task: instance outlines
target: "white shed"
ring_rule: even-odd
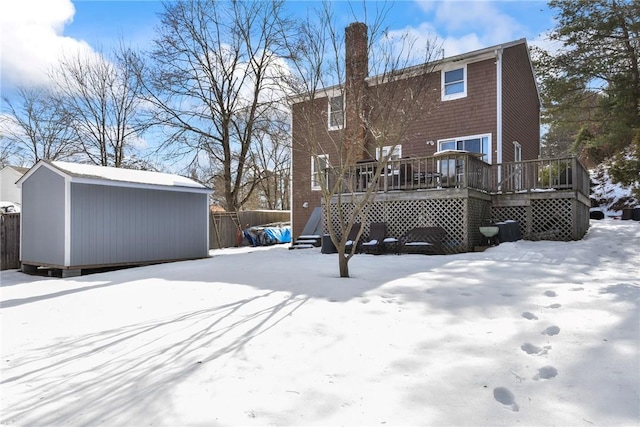
[[[9,165],[0,170],[0,202],[10,202],[19,208],[21,204],[21,192],[16,183],[30,168],[27,168]]]
[[[21,246],[20,258],[23,271],[28,272],[40,267],[60,268],[64,275],[80,274],[81,270],[102,267],[147,264],[207,257],[209,248],[208,236],[209,218],[208,199],[212,191],[203,185],[185,177],[169,174],[46,160],[37,162],[17,183],[22,189]]]

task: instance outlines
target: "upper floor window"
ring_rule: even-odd
[[[466,97],[467,88],[466,79],[466,66],[449,70],[443,70],[441,74],[442,78],[442,99],[443,101],[456,99]]]
[[[339,96],[329,97],[328,106],[328,126],[329,130],[333,130],[342,129],[344,126],[345,115],[344,112],[344,97],[341,95],[337,95]]]
[[[328,155],[319,155],[311,157],[311,190],[321,190],[322,179],[327,180],[328,179],[328,175],[327,171],[330,167]],[[325,181],[325,182],[328,188],[328,183],[329,182]]]
[[[483,154],[482,160],[487,163],[491,163],[490,156],[491,152],[490,143],[491,139],[491,135],[480,135],[478,136],[464,137],[447,140],[443,140],[439,141],[439,151],[450,150],[467,151],[469,152]]]

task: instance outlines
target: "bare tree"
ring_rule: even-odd
[[[80,53],[62,58],[59,65],[49,73],[55,83],[60,104],[68,117],[84,156],[91,162],[98,165],[120,167],[125,166],[127,157],[135,151],[135,145],[150,124],[143,114],[142,84],[139,80],[141,63],[138,55],[131,49],[120,46],[110,58],[102,54],[88,54]]]
[[[19,156],[16,147],[14,143],[4,136],[3,132],[0,128],[0,169],[1,169],[9,165],[16,165],[16,160],[19,166],[23,164],[23,162]]]
[[[310,156],[319,172],[315,178],[320,189],[326,228],[338,252],[340,277],[349,277],[348,262],[356,252],[356,244],[347,249],[347,239],[353,224],[366,219],[375,199],[379,182],[395,149],[407,136],[408,124],[420,117],[435,104],[425,95],[433,87],[430,75],[436,64],[436,55],[441,52],[432,39],[420,46],[406,34],[397,36],[384,29],[383,24],[388,8],[382,6],[367,23],[354,23],[346,29],[346,38],[338,31],[330,3],[325,3],[322,9],[299,28],[300,39],[291,45],[295,78],[290,82],[298,96],[293,99],[293,146],[294,168],[296,156]],[[357,161],[370,158],[376,164],[369,170],[368,187],[364,192],[356,192],[352,181]],[[331,131],[327,126],[327,120],[333,121],[332,113],[327,111],[327,98],[337,99],[336,123],[342,131]],[[331,159],[330,164],[326,162],[327,155]],[[361,237],[363,226],[356,239]]]
[[[7,145],[3,145],[5,151],[11,151],[11,155],[20,159],[23,163],[32,165],[42,159],[55,160],[63,160],[72,158],[79,151],[76,138],[71,125],[71,118],[62,107],[60,99],[48,88],[31,88],[19,87],[15,96],[11,98],[4,97],[3,113],[0,119],[0,128]]]
[[[281,21],[283,1],[244,2],[240,1],[183,1],[167,3],[163,13],[154,48],[151,53],[155,66],[151,74],[148,90],[149,99],[156,109],[158,122],[162,124],[169,135],[163,148],[169,149],[172,156],[191,156],[190,164],[217,172],[208,181],[222,181],[224,206],[228,210],[238,210],[252,194],[259,182],[246,172],[252,168],[251,154],[256,145],[256,135],[263,121],[268,121],[273,107],[282,103],[283,95],[277,82],[285,69],[280,53],[284,44]]]
[[[256,145],[251,151],[251,163],[253,167],[253,173],[258,183],[256,190],[261,200],[261,208],[289,210],[290,165],[291,155],[291,147],[290,143],[291,135],[289,110],[275,109],[268,119],[263,121],[256,128]]]

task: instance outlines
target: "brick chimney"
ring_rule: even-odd
[[[363,118],[367,108],[366,85],[365,79],[368,75],[368,29],[365,23],[356,22],[349,25],[345,30],[345,120],[346,154],[348,162],[353,162],[370,157],[365,151],[366,127]]]

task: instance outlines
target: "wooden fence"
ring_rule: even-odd
[[[290,211],[257,210],[255,211],[225,212],[211,212],[210,216],[209,233],[209,245],[210,249],[214,249],[238,246],[246,242],[242,242],[242,236],[237,234],[248,227],[278,223],[286,223],[290,222]]]
[[[0,270],[15,269],[20,268],[20,262],[19,258],[20,254],[20,213],[9,213],[0,215]]]

